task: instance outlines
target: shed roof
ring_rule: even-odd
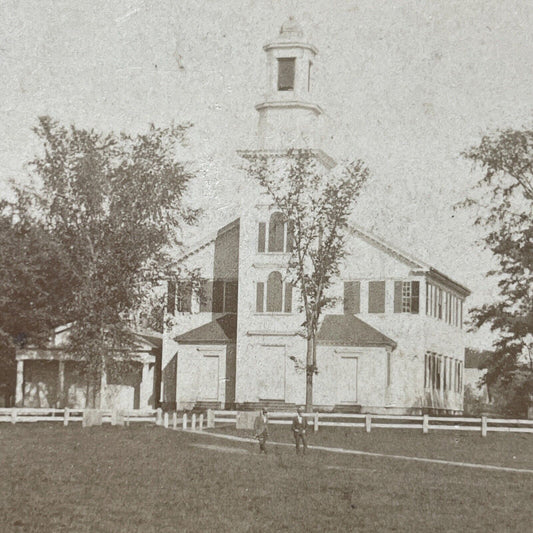
[[[317,339],[319,343],[324,344],[351,346],[388,346],[395,348],[397,343],[382,333],[359,318],[353,315],[326,315],[318,332]]]
[[[236,339],[237,316],[233,313],[229,313],[219,317],[208,323],[187,332],[176,337],[175,341],[181,344],[197,344],[201,343],[212,344],[223,344],[234,343]]]

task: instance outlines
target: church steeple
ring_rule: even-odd
[[[282,25],[278,38],[263,47],[267,57],[267,90],[263,101],[256,106],[259,116],[258,140],[260,149],[317,148],[317,120],[323,111],[313,100],[313,63],[318,50],[304,39],[300,25],[291,17]]]

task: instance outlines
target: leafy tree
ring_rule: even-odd
[[[69,350],[85,364],[93,402],[97,402],[99,386],[105,375],[121,362],[118,353],[131,347],[134,341],[130,326],[132,316],[146,296],[146,287],[159,281],[170,263],[164,250],[177,240],[177,227],[195,220],[197,213],[184,205],[183,198],[193,174],[175,155],[177,146],[184,141],[188,125],[163,128],[151,127],[148,132],[134,136],[125,134],[104,134],[71,126],[67,127],[47,117],[41,117],[35,131],[43,145],[43,152],[30,164],[38,181],[35,190],[18,190],[17,215],[21,227],[32,228],[34,235],[52,237],[49,260],[59,262],[59,267],[50,269],[49,278],[42,280],[44,291],[50,293],[53,285],[59,286],[55,298],[44,298],[34,305],[45,317],[47,313],[72,322]],[[37,269],[31,273],[29,284],[36,283],[49,263],[42,261],[41,253],[33,255],[28,251]],[[24,264],[14,269],[14,276],[24,275]],[[18,310],[10,315],[14,321],[20,315]]]
[[[348,221],[363,185],[366,181],[369,173],[363,162],[357,161],[330,169],[326,168],[313,150],[290,150],[281,156],[250,152],[244,154],[248,161],[248,173],[267,190],[275,205],[286,219],[292,244],[292,249],[287,267],[287,278],[299,291],[305,319],[304,324],[307,347],[305,368],[306,372],[306,409],[311,411],[313,402],[313,376],[317,373],[316,348],[316,335],[321,313],[333,300],[328,291],[339,272],[341,261],[345,256]]]
[[[61,315],[61,296],[69,282],[70,274],[65,267],[64,254],[57,240],[42,227],[37,226],[20,217],[16,209],[6,201],[0,201],[0,285],[3,289],[0,293],[0,384],[13,393],[15,380],[15,347],[24,345],[30,338],[36,345],[46,341],[50,328],[66,320]]]
[[[475,223],[485,230],[484,244],[494,255],[498,263],[498,268],[488,274],[497,277],[500,294],[498,301],[483,305],[472,311],[473,325],[476,329],[486,323],[498,336],[494,346],[495,351],[489,363],[486,381],[494,390],[505,391],[503,402],[505,408],[509,413],[525,415],[533,390],[533,131],[507,129],[483,137],[479,145],[471,148],[463,154],[482,170],[482,176],[477,185],[479,195],[475,193],[462,204],[477,208],[478,214]]]

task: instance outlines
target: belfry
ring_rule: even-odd
[[[313,63],[318,52],[317,48],[305,40],[300,26],[292,17],[282,25],[278,38],[274,41],[267,43],[263,48],[267,56],[267,86],[263,101],[255,106],[259,114],[258,137],[259,150],[285,150],[289,148],[318,148],[318,135],[319,119],[323,109],[313,100]]]

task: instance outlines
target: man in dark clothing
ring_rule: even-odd
[[[303,454],[305,455],[307,450],[306,429],[307,431],[308,424],[307,420],[303,414],[304,410],[302,406],[297,409],[297,415],[293,418],[292,425],[292,429],[295,441],[296,449],[296,453],[299,454],[300,452],[300,441],[303,446]]]
[[[267,454],[266,447],[266,441],[268,437],[268,412],[266,408],[263,408],[261,412],[254,421],[255,438],[257,438],[259,442],[260,449],[260,453]]]

